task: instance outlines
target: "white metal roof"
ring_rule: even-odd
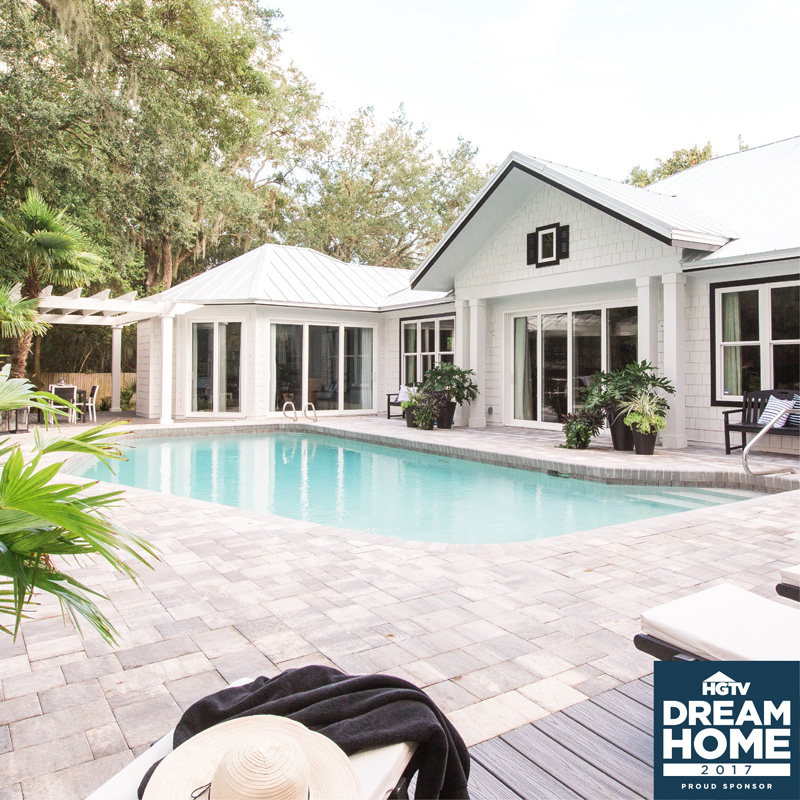
[[[153,299],[202,304],[251,303],[379,311],[386,306],[410,305],[441,300],[446,296],[440,292],[408,292],[411,270],[346,263],[308,248],[266,244],[156,295]]]
[[[557,164],[512,152],[415,272],[411,287],[433,290],[448,290],[465,261],[524,203],[546,184],[553,185],[671,245],[709,252],[696,258],[703,261],[797,248],[800,243],[797,222],[800,217],[798,183],[800,176],[800,137],[708,161],[644,189]]]

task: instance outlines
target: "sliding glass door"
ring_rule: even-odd
[[[583,392],[593,374],[600,369],[615,369],[637,360],[637,307],[631,307],[538,313],[513,318],[513,416],[514,420],[562,424],[567,414],[583,407]]]
[[[199,322],[192,324],[192,364],[191,387],[191,412],[218,412],[237,413],[241,411],[240,400],[241,322]]]
[[[293,402],[299,412],[310,402],[317,411],[367,410],[373,409],[373,329],[338,325],[286,324],[272,324],[273,365],[271,385],[272,411],[281,411],[286,401]]]

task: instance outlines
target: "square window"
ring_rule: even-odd
[[[555,223],[539,227],[536,231],[527,235],[526,251],[526,264],[538,267],[557,265],[561,260],[569,257],[569,226]]]

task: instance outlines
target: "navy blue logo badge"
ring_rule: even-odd
[[[797,723],[800,712],[800,665],[796,662],[656,662],[654,677],[654,800],[680,800],[687,798],[726,800],[745,798],[764,800],[798,800],[800,796],[800,728]]]

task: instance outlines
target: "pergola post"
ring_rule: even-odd
[[[469,427],[486,428],[485,402],[486,384],[485,357],[485,337],[486,301],[482,299],[469,299],[469,367],[475,371],[475,381],[479,387],[479,393],[476,399],[470,405]]]
[[[174,314],[165,314],[160,317],[161,323],[161,383],[160,424],[167,425],[173,423],[172,414],[173,357],[173,332]]]
[[[669,398],[670,410],[667,417],[667,425],[662,435],[662,444],[665,449],[679,449],[687,447],[685,398],[686,394],[685,355],[685,295],[686,275],[682,273],[670,273],[662,275],[663,290],[664,320],[663,342],[664,352],[664,375],[673,382],[676,390],[675,394]]]
[[[112,334],[111,375],[111,412],[121,412],[120,396],[121,390],[121,347],[122,327],[112,327]]]

